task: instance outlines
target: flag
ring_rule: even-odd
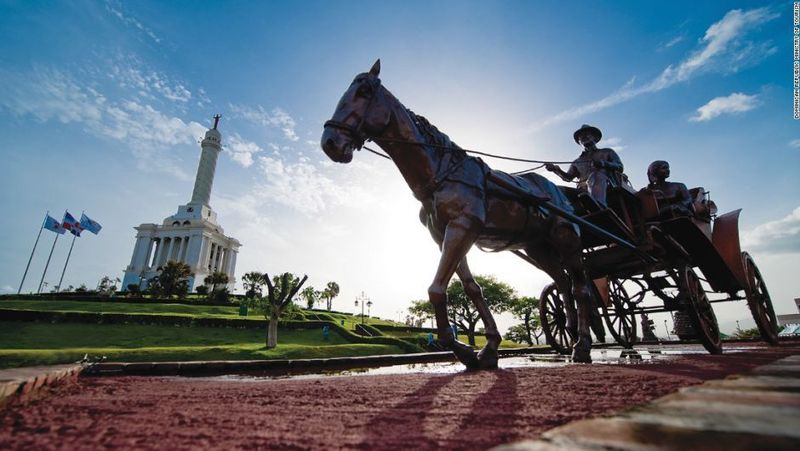
[[[59,222],[48,214],[47,215],[43,227],[48,230],[52,231],[59,234],[64,234],[66,230]]]
[[[82,230],[83,230],[81,226],[79,221],[77,221],[70,213],[66,212],[63,219],[62,224],[63,228],[69,231],[74,235],[79,237]]]
[[[101,225],[84,214],[82,214],[80,221],[80,227],[85,230],[87,230],[94,234],[98,234],[102,227]]]

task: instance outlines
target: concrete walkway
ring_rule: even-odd
[[[504,451],[539,450],[587,450],[608,449],[631,450],[800,450],[800,355],[795,355],[758,368],[750,374],[733,376],[722,380],[712,380],[698,386],[688,387],[650,403],[609,417],[577,421],[551,430],[542,435],[542,440],[521,442],[493,448]]]
[[[0,370],[0,407],[15,398],[29,398],[34,396],[44,387],[76,380],[84,367],[79,364],[67,364],[63,365],[29,367]]]

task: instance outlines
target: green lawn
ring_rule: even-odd
[[[111,301],[104,302],[58,301],[2,300],[0,304],[0,308],[11,309],[45,311],[84,312],[97,313],[163,314],[180,315],[199,317],[238,317],[239,308],[235,306],[216,306],[154,303],[123,303]],[[251,314],[248,318],[263,319],[262,315]]]
[[[404,353],[399,347],[387,345],[349,343],[334,333],[330,334],[329,341],[324,341],[320,330],[280,330],[278,336],[279,346],[268,351],[264,345],[266,331],[219,328],[155,326],[143,325],[71,324],[54,324],[0,321],[0,368],[66,363],[78,360],[86,354],[93,356],[106,355],[109,361],[169,361],[319,358]]]
[[[102,302],[80,301],[18,300],[0,300],[0,308],[22,310],[105,313],[156,314],[183,315],[195,317],[226,318],[239,317],[239,306],[216,306],[154,303],[126,303],[110,301]],[[302,309],[303,316],[310,319],[332,320],[340,324],[344,319],[344,327],[350,330],[354,329],[356,323],[360,323],[360,317],[329,312],[311,311]],[[395,322],[373,318],[368,318],[367,323],[373,325],[379,324],[390,325],[399,325]],[[264,316],[260,313],[251,309],[247,318],[264,320]]]

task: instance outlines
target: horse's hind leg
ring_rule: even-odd
[[[467,345],[456,340],[450,327],[446,304],[447,298],[446,292],[447,286],[458,266],[478,237],[478,226],[474,221],[464,216],[449,222],[446,228],[441,244],[441,256],[434,280],[428,289],[429,297],[434,309],[438,332],[438,338],[441,344],[452,351],[461,362],[469,368],[479,368],[479,362],[473,349]]]
[[[567,331],[574,340],[577,335],[577,316],[570,278],[563,268],[560,254],[548,245],[526,247],[526,252],[530,258],[534,260],[536,266],[550,276],[558,288],[558,292],[565,310],[566,316],[566,327]]]
[[[456,271],[462,283],[465,292],[475,306],[484,324],[487,341],[486,345],[477,355],[481,368],[488,369],[497,368],[498,358],[498,349],[502,339],[497,329],[496,323],[483,295],[481,287],[475,280],[469,268],[466,257],[461,260]]]
[[[589,286],[590,282],[585,272],[581,256],[580,239],[575,233],[573,228],[557,225],[553,231],[553,240],[562,255],[562,262],[571,282],[571,291],[577,306],[577,339],[573,347],[572,359],[576,362],[591,363],[591,339],[590,328],[592,301],[592,293]]]

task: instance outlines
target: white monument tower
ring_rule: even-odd
[[[137,227],[136,243],[130,265],[126,268],[122,285],[124,291],[130,283],[146,288],[147,281],[158,273],[158,268],[171,260],[183,262],[189,265],[193,275],[189,281],[189,291],[202,284],[205,277],[214,272],[222,272],[228,275],[229,279],[228,289],[233,291],[236,259],[240,243],[236,239],[225,236],[222,228],[217,222],[216,214],[209,205],[217,159],[221,149],[221,133],[217,130],[220,115],[216,114],[213,127],[207,131],[201,145],[202,150],[191,200],[188,204],[179,206],[177,213],[165,219],[161,225],[145,223]]]

